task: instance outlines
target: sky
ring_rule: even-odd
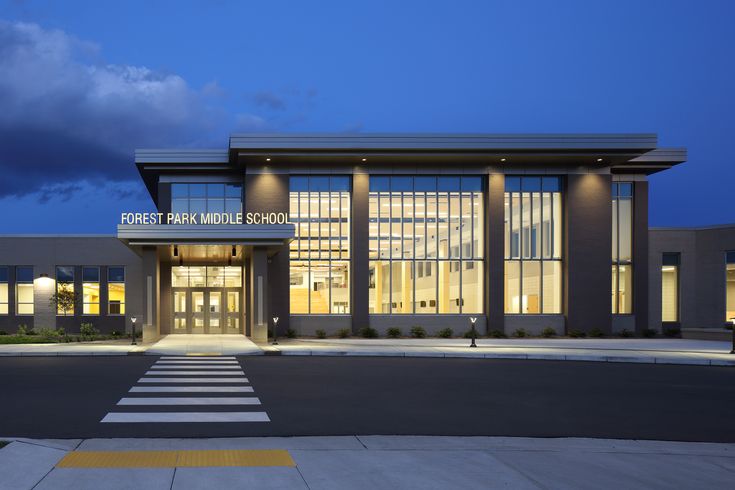
[[[661,146],[688,148],[688,162],[650,178],[650,226],[700,226],[735,222],[735,167],[729,147],[735,133],[735,28],[735,2],[728,0],[649,0],[367,1],[191,0],[102,1],[0,0],[0,233],[114,233],[122,211],[149,211],[153,207],[132,162],[134,148],[225,148],[231,132],[447,132],[538,133],[655,132]]]

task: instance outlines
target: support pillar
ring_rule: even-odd
[[[143,283],[142,285],[144,312],[130,312],[131,316],[137,314],[139,319],[142,316],[143,321],[138,323],[142,329],[144,343],[156,341],[160,336],[160,311],[159,307],[160,303],[160,269],[157,250],[157,247],[143,247],[143,273],[142,277]],[[129,323],[125,327],[128,332],[131,327]]]
[[[264,249],[254,248],[252,254],[250,268],[250,301],[249,316],[251,339],[255,342],[267,342],[268,338],[268,327],[270,323],[267,294],[268,288],[268,260],[266,251]]]

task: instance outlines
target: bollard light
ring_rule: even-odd
[[[131,317],[132,329],[132,340],[131,345],[137,345],[136,338],[136,331],[135,327],[137,319],[136,315]]]
[[[277,325],[279,318],[280,317],[274,316],[273,319],[273,341],[272,345],[278,345],[277,336]]]
[[[471,329],[471,342],[470,347],[477,347],[476,343],[476,339],[477,333],[476,334],[475,324],[477,320],[477,317],[470,317]]]

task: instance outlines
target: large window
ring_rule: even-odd
[[[631,314],[633,309],[632,291],[633,273],[632,253],[633,231],[633,184],[628,182],[614,182],[612,186],[612,314]]]
[[[9,312],[9,282],[8,267],[0,267],[0,315],[7,315]]]
[[[662,257],[661,280],[662,312],[662,322],[679,322],[679,277],[680,253],[664,253]]]
[[[436,314],[483,313],[483,214],[484,210],[482,177],[420,176],[372,176],[370,180],[369,207],[369,312],[380,314]]]
[[[242,287],[242,267],[238,266],[176,266],[172,268],[172,287],[189,287],[232,288],[238,288]]]
[[[33,267],[29,266],[16,267],[16,315],[34,315],[34,295],[33,272]]]
[[[726,321],[730,322],[732,318],[735,318],[735,251],[728,251],[726,254]]]
[[[556,177],[530,177],[505,176],[505,217],[504,221],[505,279],[505,314],[561,314],[562,280],[562,200],[560,179]]]
[[[74,266],[56,266],[56,292],[57,296],[61,296],[74,297]],[[57,301],[57,315],[64,316],[74,315],[75,301],[70,302],[62,301]]]
[[[125,315],[125,267],[115,266],[113,267],[108,267],[108,315]]]
[[[172,213],[240,213],[242,208],[242,186],[238,184],[210,183],[176,183],[171,185],[172,207]]]
[[[100,315],[100,271],[99,267],[83,267],[82,271],[83,281],[83,315]]]
[[[350,178],[345,176],[292,176],[290,180],[290,218],[296,227],[296,236],[290,245],[290,314],[350,314],[350,218],[351,214],[350,193]]]

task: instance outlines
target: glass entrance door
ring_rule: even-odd
[[[206,334],[241,334],[244,323],[242,299],[242,268],[231,266],[181,266],[172,268],[172,324],[171,333]]]
[[[205,301],[205,292],[202,290],[191,290],[192,318],[191,327],[188,333],[197,334],[205,333],[205,326],[207,315],[207,307]]]
[[[221,307],[222,291],[209,291],[208,304],[208,308],[207,329],[206,333],[213,334],[222,334],[222,309]]]

